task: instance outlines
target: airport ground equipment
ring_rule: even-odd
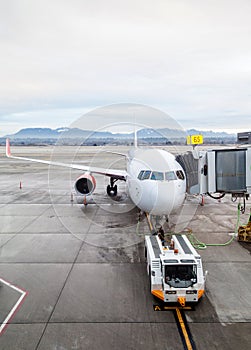
[[[158,235],[152,235],[148,236],[145,236],[145,252],[147,263],[147,270],[149,277],[151,293],[165,303],[178,303],[182,306],[184,306],[188,303],[197,303],[204,293],[205,287],[205,277],[203,270],[201,258],[189,241],[186,235],[172,235],[168,244],[165,240],[162,240]]]
[[[250,213],[249,221],[247,225],[241,226],[239,227],[238,232],[238,241],[246,242],[251,243],[251,215]]]
[[[237,143],[240,144],[251,144],[251,132],[249,131],[250,132],[245,132],[237,133]]]

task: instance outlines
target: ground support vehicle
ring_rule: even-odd
[[[151,293],[165,303],[170,303],[174,302],[184,306],[188,303],[197,303],[204,293],[205,289],[205,276],[203,272],[202,262],[200,256],[193,247],[186,235],[172,235],[170,240],[168,242],[159,235],[151,235],[145,237],[145,252],[147,263],[147,270],[150,282]]]

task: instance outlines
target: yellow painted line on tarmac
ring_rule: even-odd
[[[177,315],[181,330],[183,334],[185,342],[186,342],[187,350],[193,350],[193,348],[189,338],[189,335],[188,335],[184,321],[179,308],[175,308],[177,309],[175,310]]]
[[[149,213],[146,213],[146,216],[151,233],[153,230],[153,226],[151,222]]]
[[[190,306],[181,307],[179,306],[166,306],[159,304],[157,304],[153,306],[154,311],[173,311],[173,312],[179,332],[183,345],[185,350],[196,350],[196,346],[194,342],[193,338],[186,320],[184,311],[188,311],[195,310]]]

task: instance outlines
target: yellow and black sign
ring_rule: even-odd
[[[153,305],[154,312],[155,311],[175,311],[178,307],[178,309],[189,310],[193,310],[193,307],[189,306],[182,307],[178,306],[174,306],[158,305],[157,304]]]
[[[203,144],[203,136],[199,134],[197,135],[191,135],[187,136],[187,144],[190,145],[190,144],[194,145]]]

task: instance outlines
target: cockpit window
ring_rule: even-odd
[[[145,173],[143,174],[141,179],[143,180],[151,178],[150,177],[151,171],[147,170],[143,172]]]
[[[151,180],[156,180],[163,181],[164,179],[164,174],[161,172],[153,171],[151,176]]]
[[[157,171],[145,170],[141,170],[138,176],[139,181],[140,180],[144,180],[149,179],[156,181],[164,181],[162,180],[170,181],[179,179],[184,180],[185,178],[185,176],[182,170],[172,171],[165,172],[165,173]]]
[[[151,171],[149,170],[141,170],[138,176],[138,179],[141,180],[149,179],[151,174]]]
[[[185,179],[185,176],[182,170],[178,170],[177,169],[176,174],[178,178],[178,179],[183,180]]]
[[[141,180],[144,173],[144,170],[141,170],[138,176],[138,179]]]
[[[165,173],[165,178],[167,181],[176,180],[177,178],[174,172],[175,171],[170,171]]]

